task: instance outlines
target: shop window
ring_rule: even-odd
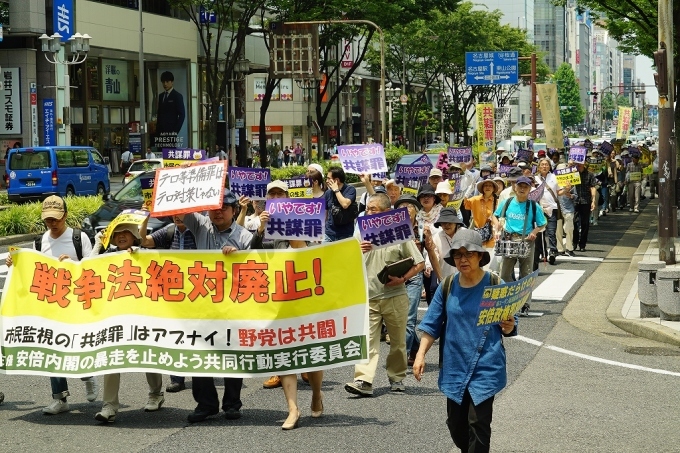
[[[123,108],[117,107],[111,107],[109,108],[110,118],[110,124],[122,124],[123,122]]]
[[[71,123],[74,124],[83,124],[84,120],[84,111],[83,107],[76,107],[72,106],[71,109]]]
[[[87,60],[87,77],[88,95],[88,99],[96,101],[100,100],[99,72],[98,60]]]
[[[99,124],[99,107],[97,106],[90,106],[88,109],[88,124]]]
[[[175,18],[179,19],[188,20],[189,18],[185,12],[180,8],[174,8],[169,5],[167,0],[144,0],[142,3],[142,8],[144,12],[156,14]],[[138,0],[89,0],[94,2],[133,9],[138,9]]]

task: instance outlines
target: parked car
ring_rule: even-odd
[[[104,196],[110,192],[108,160],[102,157],[95,148],[87,147],[70,146],[68,147],[50,147],[18,148],[10,150],[6,166],[8,177],[8,197],[10,201],[16,202],[32,200],[41,200],[50,195],[70,196],[75,195],[96,195]]]
[[[449,146],[445,143],[441,142],[437,142],[435,143],[431,143],[426,145],[425,152],[429,152],[428,153],[437,151],[441,152],[442,151],[446,151],[448,147]]]
[[[157,158],[155,159],[144,159],[133,162],[129,168],[124,176],[123,184],[127,184],[130,180],[142,173],[160,168],[164,167],[164,162],[162,158]]]
[[[144,172],[132,179],[115,194],[113,196],[105,198],[105,203],[94,213],[84,219],[81,228],[90,238],[94,244],[94,235],[107,227],[113,219],[125,209],[140,209],[144,202],[144,193],[142,185],[142,181],[155,178],[155,170]],[[161,217],[159,218],[151,217],[148,222],[147,231],[150,233],[162,228],[173,221],[170,217]],[[147,185],[152,187],[152,184]]]

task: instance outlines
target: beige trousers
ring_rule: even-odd
[[[109,374],[104,375],[103,399],[104,406],[111,406],[116,413],[119,409],[119,401],[120,373]],[[162,375],[157,373],[146,373],[146,376],[149,387],[149,395],[162,395]]]
[[[361,380],[372,384],[374,379],[379,359],[381,328],[384,320],[390,339],[390,350],[386,359],[387,374],[390,382],[400,382],[406,377],[407,367],[406,344],[406,327],[408,314],[409,302],[407,294],[383,299],[369,299],[369,338],[368,351],[369,363],[355,365],[355,380]]]

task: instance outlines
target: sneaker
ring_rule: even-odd
[[[639,214],[641,212],[637,209],[636,209],[632,212],[637,213]]]
[[[572,257],[576,257],[575,252],[572,250],[566,252],[568,256]]]
[[[631,208],[629,208],[629,212],[633,212],[633,209]]]
[[[595,221],[591,222],[591,225],[594,226],[598,226],[598,221]]]
[[[281,381],[279,377],[280,376],[272,376],[263,383],[263,388],[270,389],[274,388],[281,387]]]
[[[554,265],[556,261],[556,255],[554,253],[550,253],[548,260],[548,262],[552,265]]]
[[[183,382],[172,382],[166,386],[166,392],[173,393],[175,393],[185,389],[185,383]]]
[[[99,390],[99,385],[95,377],[91,377],[85,381],[86,397],[87,401],[92,402],[96,400]]]
[[[391,342],[389,334],[386,334],[385,337],[385,342],[388,346],[389,344],[390,346]]]
[[[521,309],[520,314],[520,316],[525,316],[523,317],[529,316],[529,314],[530,304],[526,303],[525,303]]]
[[[402,381],[397,381],[395,382],[391,381],[390,384],[390,390],[393,392],[405,392],[405,386]]]
[[[149,412],[155,411],[159,410],[162,406],[164,402],[164,396],[162,393],[158,395],[150,394],[147,403],[144,407],[144,411]]]
[[[109,423],[114,423],[117,413],[111,406],[105,405],[100,412],[95,415],[95,420],[102,422]]]
[[[353,394],[365,397],[372,396],[373,394],[372,384],[366,382],[361,380],[356,380],[353,382],[345,384],[345,390],[350,393]]]
[[[68,403],[59,399],[54,399],[52,403],[44,408],[43,409],[43,413],[47,415],[55,415],[64,412],[70,411]]]

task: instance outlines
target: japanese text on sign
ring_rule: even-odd
[[[449,147],[448,150],[448,162],[455,162],[462,163],[469,162],[472,158],[472,148],[468,147],[461,148]]]
[[[357,221],[360,235],[362,240],[371,242],[374,248],[378,248],[385,247],[409,241],[414,239],[414,234],[407,208],[400,208],[398,209],[376,214],[368,215],[359,217]]]
[[[585,163],[587,152],[587,148],[582,146],[572,146],[569,151],[568,160],[578,163]]]
[[[325,225],[325,203],[323,199],[271,199],[267,201],[265,209],[269,212],[270,218],[265,231],[265,237],[269,239],[280,239],[310,241],[321,241],[324,235]]]
[[[222,206],[223,194],[223,188],[225,183],[227,166],[224,161],[214,163],[196,164],[190,167],[169,167],[157,169],[153,191],[152,216],[159,217],[183,213],[196,212],[214,209],[218,209]]]
[[[344,145],[338,146],[338,157],[345,172],[352,174],[369,173],[374,174],[388,171],[383,145],[376,143],[372,144],[352,145]]]
[[[489,287],[485,287],[479,309],[477,326],[496,324],[504,320],[510,319],[514,314],[518,312],[531,295],[539,272],[535,271],[518,281]]]
[[[230,189],[237,197],[241,196],[245,196],[253,200],[262,200],[266,198],[266,187],[271,181],[270,169],[262,169],[242,167],[231,167],[229,170],[229,183]]]
[[[580,175],[576,167],[570,167],[563,169],[556,169],[555,174],[557,182],[560,187],[565,187],[569,184],[574,185],[580,185],[581,183]]]

